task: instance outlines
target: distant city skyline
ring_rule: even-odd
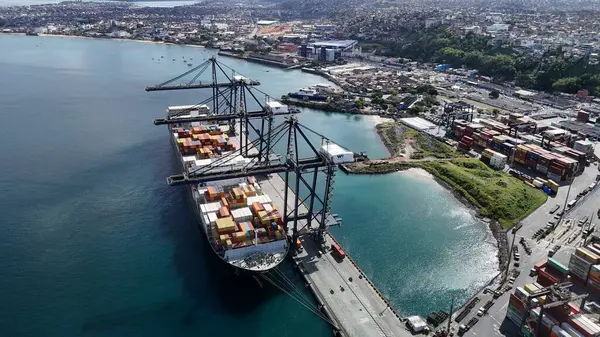
[[[151,7],[172,7],[192,4],[197,3],[202,1],[200,0],[161,0],[157,1],[134,1],[140,5]],[[36,5],[58,3],[65,1],[66,0],[0,0],[0,6],[4,7],[11,6],[23,6]],[[100,2],[104,0],[81,0],[87,2]]]

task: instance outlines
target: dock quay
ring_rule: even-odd
[[[405,325],[404,320],[371,282],[346,252],[346,259],[338,261],[327,251],[323,252],[319,258],[319,247],[307,233],[301,233],[300,238],[304,250],[292,258],[296,267],[313,293],[323,311],[335,325],[339,335],[349,337],[379,336],[390,337],[407,337],[412,335]],[[270,196],[277,207],[283,210],[283,198],[285,182],[278,174],[273,174],[268,179],[257,177],[262,189]],[[334,243],[339,243],[328,232],[325,236],[327,248]],[[291,189],[287,193],[293,193]]]

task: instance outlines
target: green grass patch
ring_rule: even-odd
[[[417,159],[429,157],[438,158],[455,158],[461,155],[451,147],[429,135],[408,127],[403,124],[395,122],[386,122],[377,125],[376,128],[391,155],[394,156],[404,152],[404,147],[407,137],[414,140],[411,145],[414,150],[410,158]]]
[[[503,172],[493,170],[479,160],[471,158],[461,158],[448,161],[426,161],[376,165],[362,168],[361,173],[377,173],[397,171],[411,167],[418,167],[426,170],[449,185],[464,197],[472,204],[478,208],[481,215],[497,220],[506,228],[513,226],[517,221],[521,220],[546,201],[547,197],[541,190],[528,186],[521,181]]]

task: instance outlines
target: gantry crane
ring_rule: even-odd
[[[212,104],[213,109],[209,113],[192,117],[178,112],[154,121],[156,125],[198,122],[229,122],[232,130],[239,134],[239,151],[234,151],[216,158],[209,165],[198,167],[189,172],[173,175],[167,178],[168,185],[175,186],[193,184],[203,185],[213,181],[232,179],[250,176],[264,177],[275,174],[283,174],[285,185],[283,193],[283,224],[287,234],[291,226],[291,241],[294,248],[300,231],[306,228],[313,233],[313,238],[320,243],[324,243],[324,234],[328,226],[339,225],[342,220],[336,215],[331,213],[330,206],[337,163],[321,148],[334,144],[331,140],[311,129],[300,124],[295,116],[289,116],[278,126],[272,127],[275,116],[296,113],[288,111],[278,112],[261,103],[253,92],[260,83],[241,76],[228,76],[223,67],[228,67],[219,62],[213,57],[201,65],[173,79],[156,86],[146,88],[147,91],[192,89],[212,89],[212,96],[196,105],[189,107],[189,112],[204,104]],[[211,83],[195,82],[210,65],[212,70]],[[169,85],[175,81],[195,72],[200,71],[189,83],[181,85]],[[256,111],[248,111],[247,97],[252,97],[260,109]],[[276,154],[274,149],[279,144],[285,145],[285,159]],[[235,161],[240,155],[248,159],[242,165]],[[218,83],[218,69],[227,80]],[[325,175],[323,185],[319,187],[319,175]],[[313,143],[316,139],[320,139],[321,145],[316,147]],[[239,126],[231,122],[239,119]],[[250,140],[252,135],[256,139]]]
[[[545,310],[568,304],[570,302],[580,299],[585,299],[589,294],[573,295],[568,288],[573,284],[569,282],[559,283],[548,287],[540,289],[531,294],[528,295],[525,305],[526,315],[529,315],[530,310],[540,307],[540,312],[537,320],[529,319],[529,324],[530,323],[535,324],[535,336],[540,336],[540,332],[543,316]],[[533,303],[532,300],[543,296],[547,296],[546,304],[537,303]],[[526,317],[519,326],[519,331],[528,321]]]

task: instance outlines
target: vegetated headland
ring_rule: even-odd
[[[468,158],[448,145],[426,133],[418,131],[396,122],[386,122],[375,126],[391,156],[388,158],[371,160],[344,166],[344,170],[350,174],[385,174],[415,168],[423,169],[432,174],[437,181],[450,189],[463,203],[477,211],[477,216],[489,221],[490,227],[498,242],[500,267],[506,263],[508,251],[506,236],[506,231],[543,204],[548,198],[542,191],[529,186],[505,172],[494,170],[476,158]]]

